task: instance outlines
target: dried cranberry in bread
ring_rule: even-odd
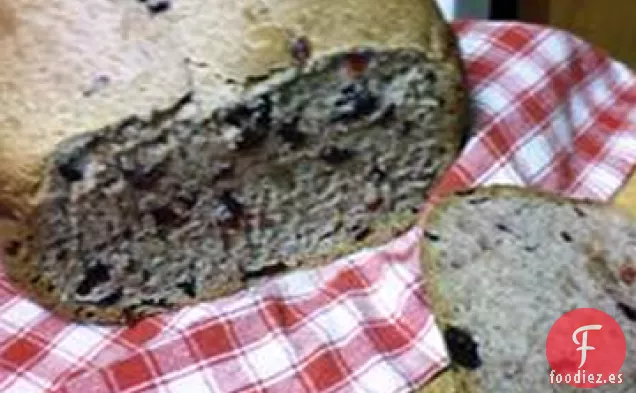
[[[2,232],[9,232],[4,260],[9,276],[45,305],[74,319],[117,322],[228,294],[246,286],[253,277],[272,274],[365,239],[380,238],[378,222],[392,213],[411,213],[456,155],[465,136],[465,101],[460,60],[452,32],[432,0],[353,0],[181,0],[158,6],[164,2],[55,0],[36,5],[26,0],[3,2],[2,54],[0,58],[0,85],[4,86],[0,119],[0,203],[7,219]]]

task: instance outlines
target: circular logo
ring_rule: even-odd
[[[580,388],[598,387],[607,384],[617,384],[622,383],[622,376],[620,370],[625,360],[626,354],[626,342],[624,334],[619,324],[609,315],[602,311],[591,308],[583,308],[568,312],[556,321],[549,332],[546,343],[546,353],[550,368],[550,382],[556,384],[566,384]]]

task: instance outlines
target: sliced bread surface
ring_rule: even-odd
[[[450,196],[432,210],[427,220],[423,250],[423,268],[428,279],[427,288],[444,331],[453,362],[453,366],[421,391],[428,393],[440,391],[438,386],[445,386],[444,391],[471,392],[570,392],[579,391],[571,386],[550,384],[545,345],[549,330],[556,320],[568,311],[579,308],[597,308],[612,316],[621,326],[627,342],[627,356],[622,370],[624,382],[620,385],[606,385],[592,390],[596,392],[632,392],[636,387],[636,222],[623,212],[607,206],[590,202],[563,198],[539,192],[507,187],[493,187],[472,190]]]

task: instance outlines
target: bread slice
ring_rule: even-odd
[[[456,155],[465,137],[465,97],[461,65],[454,37],[433,0],[390,0],[379,5],[373,0],[332,1],[328,0],[183,0],[159,7],[132,1],[55,0],[36,6],[25,0],[2,3],[9,21],[0,68],[0,85],[8,87],[1,99],[0,130],[0,205],[5,217],[2,233],[10,232],[4,260],[9,276],[43,304],[71,318],[104,322],[119,322],[228,294],[248,285],[254,277],[273,274],[310,260],[327,260],[332,248],[350,248],[379,230],[375,223],[393,214],[411,214]]]
[[[562,198],[542,193],[507,187],[495,187],[473,190],[451,196],[435,207],[428,217],[425,234],[423,268],[430,279],[427,287],[447,340],[454,367],[440,377],[442,382],[454,386],[443,391],[471,392],[567,392],[576,390],[571,387],[551,385],[545,347],[548,332],[554,322],[565,313],[576,308],[592,307],[602,310],[616,319],[623,329],[628,346],[628,353],[622,370],[625,382],[621,385],[608,385],[593,391],[606,392],[630,392],[636,389],[636,286],[633,274],[636,270],[636,222],[626,214],[610,207],[589,202]],[[432,393],[441,382],[435,382],[421,391]]]

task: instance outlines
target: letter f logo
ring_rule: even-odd
[[[587,325],[580,327],[573,332],[572,338],[573,342],[578,345],[580,344],[581,346],[577,348],[577,351],[581,351],[582,353],[580,366],[578,368],[580,369],[585,364],[586,360],[586,354],[588,350],[595,350],[595,348],[587,345],[588,333],[589,330],[601,330],[603,325]],[[583,331],[582,338],[582,342],[580,343],[577,338],[577,335]]]

